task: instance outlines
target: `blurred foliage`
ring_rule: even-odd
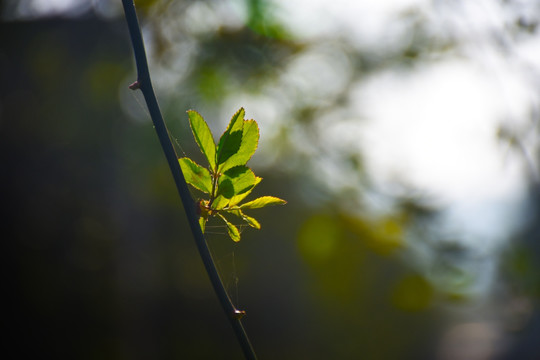
[[[528,202],[527,210],[529,215],[529,220],[524,227],[517,232],[503,257],[503,270],[508,279],[509,286],[519,295],[529,297],[537,303],[540,302],[540,241],[540,224],[537,219],[540,215],[540,188],[536,187],[531,189],[531,197]]]

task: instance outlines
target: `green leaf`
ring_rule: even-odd
[[[255,184],[257,180],[255,175],[251,169],[245,166],[237,166],[230,169],[221,175],[218,181],[218,189],[217,194],[222,195],[227,198],[230,199],[235,196],[241,194],[250,190]]]
[[[221,196],[227,199],[231,199],[235,194],[233,183],[230,178],[229,178],[225,176],[221,176],[218,181],[219,182],[218,184],[217,197]]]
[[[227,212],[235,215],[241,218],[248,223],[248,225],[257,229],[260,229],[261,227],[260,223],[254,218],[246,215],[239,209],[235,209],[231,210],[226,210]]]
[[[208,219],[202,216],[199,219],[199,224],[201,228],[203,235],[205,231],[205,227],[207,220]]]
[[[232,207],[235,206],[251,193],[255,186],[259,184],[262,180],[262,178],[260,177],[256,177],[255,182],[251,188],[241,194],[233,196],[230,200],[228,204],[228,206]]]
[[[236,226],[231,223],[222,215],[218,213],[218,215],[226,224],[229,236],[230,236],[233,241],[238,242],[240,241],[240,234]]]
[[[286,201],[276,197],[270,196],[264,196],[256,199],[252,201],[245,203],[241,205],[240,206],[241,209],[251,209],[260,208],[272,205],[283,205],[287,203]]]
[[[245,220],[249,225],[250,226],[260,230],[261,229],[261,225],[260,224],[255,218],[248,216],[244,214],[243,215],[243,220]]]
[[[212,205],[212,209],[217,210],[221,210],[226,207],[231,207],[235,206],[247,196],[251,193],[254,188],[262,179],[262,178],[255,176],[255,181],[252,186],[248,187],[246,190],[241,192],[241,194],[232,196],[231,198],[228,198],[223,195],[218,195],[214,200]],[[225,188],[221,190],[226,193],[234,193],[234,189],[233,182],[229,180],[223,181],[221,186]],[[238,209],[240,207],[235,207]]]
[[[263,196],[241,205],[237,205],[246,198],[261,181],[246,164],[251,158],[257,149],[260,135],[258,125],[255,120],[244,120],[245,112],[241,107],[232,117],[225,131],[220,138],[217,146],[207,124],[200,114],[192,110],[188,111],[190,124],[195,139],[201,151],[209,161],[209,168],[202,167],[187,157],[178,160],[187,183],[199,190],[210,195],[210,199],[198,201],[199,224],[204,234],[208,217],[218,215],[226,224],[229,235],[234,242],[240,241],[240,233],[237,227],[226,219],[224,215],[232,214],[240,218],[250,226],[260,230],[261,226],[256,219],[245,214],[242,210],[260,208],[267,206],[286,204],[285,200],[270,196]]]
[[[197,112],[193,110],[189,110],[188,113],[191,128],[195,139],[201,151],[207,159],[211,169],[216,170],[216,147],[213,136],[210,129],[205,121],[201,115]]]
[[[230,199],[227,198],[221,195],[218,195],[214,200],[211,205],[211,208],[214,210],[221,210],[229,204]]]
[[[245,165],[250,159],[256,150],[258,145],[259,137],[259,129],[257,124],[255,120],[247,120],[244,121],[240,146],[237,151],[228,158],[220,167],[220,171],[225,171],[236,166],[241,165]]]
[[[217,148],[216,162],[218,167],[230,158],[234,154],[238,152],[241,146],[245,112],[243,108],[240,108],[232,117],[227,128],[220,138]]]
[[[212,187],[212,180],[209,171],[205,168],[192,161],[190,158],[185,157],[179,159],[179,163],[186,182],[191,185],[197,189],[206,193],[210,194]]]

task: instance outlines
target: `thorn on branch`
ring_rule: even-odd
[[[237,320],[239,320],[243,318],[246,314],[246,311],[240,310],[235,309],[233,314],[232,315],[233,318]]]
[[[136,90],[140,89],[140,83],[138,80],[134,82],[127,87],[132,90]]]

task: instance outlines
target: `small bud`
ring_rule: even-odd
[[[128,89],[135,90],[140,89],[140,84],[138,80],[134,82],[128,86],[130,88]]]
[[[242,310],[235,309],[233,314],[232,315],[233,318],[237,320],[239,320],[243,318],[246,314],[246,312]]]
[[[196,210],[198,215],[204,217],[206,220],[210,214],[210,212],[208,208],[208,201],[206,200],[199,200],[197,203]]]

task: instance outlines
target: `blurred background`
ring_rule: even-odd
[[[260,359],[540,359],[540,3],[535,0],[370,0],[360,1],[206,0],[136,0],[136,4],[146,44],[154,86],[178,154],[203,161],[189,130],[186,109],[196,109],[205,117],[216,136],[222,132],[233,113],[243,105],[247,118],[256,118],[261,130],[259,149],[249,164],[264,179],[253,195],[276,195],[289,201],[286,206],[258,210],[262,230],[244,229],[241,243],[232,243],[219,221],[208,225],[208,242],[235,305],[247,312],[244,323]],[[188,227],[174,184],[151,123],[142,95],[127,88],[135,80],[134,61],[120,0],[4,0],[0,2],[0,157],[7,292],[7,348],[18,354],[71,359],[240,359],[241,351],[208,281]]]

